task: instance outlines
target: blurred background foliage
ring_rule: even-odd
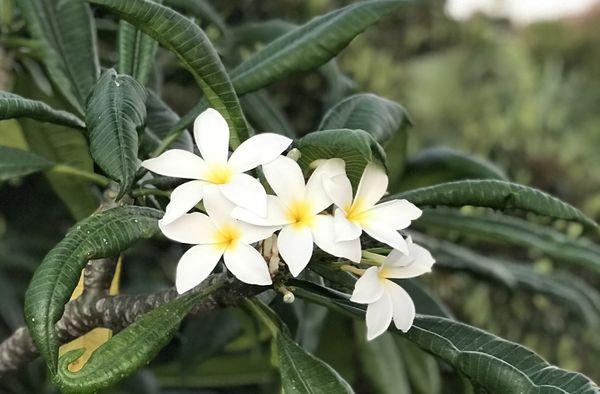
[[[595,220],[600,220],[600,44],[600,8],[572,18],[517,27],[504,20],[478,15],[460,23],[444,14],[444,1],[436,0],[420,6],[407,7],[357,38],[338,58],[337,67],[350,78],[331,78],[327,69],[280,82],[268,90],[271,99],[279,104],[299,134],[315,129],[327,108],[353,90],[369,91],[398,102],[408,109],[414,125],[410,131],[409,157],[424,147],[449,147],[489,159],[503,169],[511,180],[540,188],[578,207]],[[543,295],[533,295],[476,280],[467,274],[436,272],[425,279],[459,319],[526,346],[561,367],[583,372],[600,382],[600,344],[595,331]],[[159,385],[174,387],[171,393],[189,387],[241,385],[235,392],[273,392],[275,372],[269,365],[265,333],[240,310],[228,310],[210,317],[215,322],[189,320],[179,336],[148,369],[127,380],[120,390],[125,393],[158,392]],[[5,337],[22,322],[23,293],[34,269],[72,222],[68,212],[48,189],[44,176],[36,176],[0,185],[0,337]],[[384,336],[369,346],[360,341],[362,327],[312,306],[312,320],[296,324],[298,332],[323,329],[321,340],[302,344],[334,367],[362,393],[388,392],[369,381],[374,362],[370,355],[386,347],[386,342],[400,339]],[[350,2],[339,0],[280,0],[276,1],[222,0],[213,3],[230,27],[273,18],[298,23]],[[127,253],[123,282],[124,292],[149,291],[170,286],[179,245],[146,243]],[[435,373],[426,375],[437,364],[432,358],[414,357],[416,351],[406,344],[390,370],[414,375],[412,381],[427,381],[412,392],[455,392],[462,382],[441,364],[443,386]],[[161,81],[163,98],[182,115],[197,102],[199,93],[168,52],[159,51],[156,79]],[[47,83],[38,65],[0,46],[0,88],[26,91],[32,74],[39,88]],[[470,245],[484,255],[491,252],[516,259],[534,259],[536,271],[552,273],[555,263],[532,252],[468,239],[467,235],[449,231],[444,238]],[[39,361],[7,381],[9,392],[52,392],[51,387],[38,378],[45,373]],[[226,64],[237,63],[227,46],[244,45],[248,54],[261,45],[260,40],[234,43],[210,23],[205,30],[218,43]],[[22,148],[36,139],[21,132],[25,123],[0,122],[2,144]],[[98,22],[103,64],[115,64],[114,52],[106,50],[115,40],[115,26],[109,18]],[[21,29],[8,0],[0,1],[2,30]],[[556,224],[573,237],[582,231],[577,224]],[[598,289],[599,280],[569,265],[570,270],[588,279]],[[282,307],[280,312],[293,322],[293,311]],[[394,169],[393,141],[387,155]],[[295,309],[308,307],[297,301]],[[393,386],[400,393],[405,389]]]

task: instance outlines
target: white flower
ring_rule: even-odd
[[[341,242],[335,241],[333,217],[320,213],[331,206],[332,202],[323,188],[323,179],[344,173],[344,162],[340,159],[332,159],[323,161],[313,173],[306,184],[301,169],[293,159],[282,156],[268,164],[263,165],[263,172],[269,184],[277,196],[268,196],[268,211],[266,217],[262,218],[244,208],[236,208],[233,212],[234,217],[251,224],[265,226],[278,226],[282,228],[278,236],[277,245],[280,255],[288,266],[292,275],[296,276],[306,267],[313,253],[313,242],[321,249],[328,253],[338,257],[344,257],[356,262],[360,261],[360,243],[358,239]]]
[[[176,281],[176,287],[179,294],[187,291],[199,284],[212,272],[222,256],[227,269],[240,280],[246,283],[260,285],[267,285],[272,283],[267,264],[263,257],[251,244],[270,237],[276,229],[271,227],[255,226],[237,221],[231,217],[231,211],[235,206],[224,197],[216,186],[207,184],[204,188],[204,205],[208,216],[199,212],[184,215],[169,223],[159,223],[161,230],[165,236],[178,242],[197,245],[190,248],[181,258],[177,266]]]
[[[358,186],[356,194],[353,200],[351,183],[345,173],[324,180],[324,188],[337,207],[334,213],[336,241],[347,241],[359,238],[363,230],[373,238],[403,252],[408,253],[406,242],[398,231],[409,226],[412,220],[417,219],[422,214],[421,210],[407,200],[392,200],[376,205],[386,192],[388,184],[388,178],[383,168],[371,162],[365,168]]]
[[[292,140],[286,137],[271,133],[265,133],[254,136],[244,141],[228,158],[229,136],[229,128],[225,119],[215,109],[208,109],[197,117],[194,123],[194,138],[202,157],[180,149],[168,150],[158,157],[142,161],[142,166],[153,172],[166,176],[184,178],[194,180],[183,184],[173,190],[170,201],[162,221],[166,223],[173,221],[193,208],[202,199],[204,184],[216,184],[227,199],[262,216],[266,215],[266,193],[259,181],[245,172],[272,161],[290,145]]]
[[[416,244],[409,238],[407,244],[409,254],[404,254],[397,250],[393,250],[386,258],[383,264],[378,267],[374,266],[367,269],[361,277],[356,282],[354,291],[350,299],[354,302],[362,304],[368,304],[366,313],[367,339],[372,340],[386,331],[392,319],[397,329],[407,332],[412,325],[415,315],[415,307],[412,300],[407,292],[388,278],[399,279],[412,278],[430,272],[432,266],[435,262],[430,253],[424,248]]]

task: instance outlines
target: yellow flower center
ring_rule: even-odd
[[[230,167],[226,163],[222,164],[221,163],[217,164],[213,164],[209,166],[205,174],[205,180],[214,184],[225,184],[230,181],[234,174]]]
[[[362,224],[366,222],[370,216],[368,210],[364,210],[364,204],[360,200],[356,199],[349,207],[345,207],[344,210],[346,217],[348,220],[358,224]]]
[[[312,226],[314,219],[314,215],[312,212],[312,206],[308,201],[304,200],[295,200],[288,208],[286,214],[286,218],[294,225],[299,227],[302,226]]]
[[[215,237],[215,243],[220,247],[227,248],[231,247],[235,247],[241,236],[241,232],[236,226],[230,225],[226,225],[217,230]]]

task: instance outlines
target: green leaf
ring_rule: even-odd
[[[371,341],[366,341],[366,328],[364,323],[356,321],[354,326],[358,348],[358,355],[361,362],[362,369],[370,382],[374,392],[385,394],[410,394],[411,392],[408,379],[406,366],[393,337],[391,333],[385,333]]]
[[[142,85],[130,76],[117,73],[112,69],[106,71],[99,80],[92,93],[87,105],[86,118],[89,129],[90,151],[95,162],[113,179],[119,182],[120,186],[119,198],[123,196],[129,189],[134,180],[135,174],[138,168],[138,133],[145,124],[146,120],[146,92]]]
[[[600,392],[599,388],[589,379],[582,374],[564,370],[549,364],[532,351],[520,345],[503,339],[469,325],[440,317],[417,315],[411,328],[406,335],[394,329],[390,331],[408,340],[452,366],[459,372],[490,392],[497,393],[559,393],[590,394]],[[295,295],[356,318],[364,319],[364,308],[350,302],[347,295],[338,295],[311,283],[307,288],[296,287]]]
[[[64,308],[79,280],[81,271],[88,260],[115,256],[139,239],[151,237],[158,230],[158,219],[162,216],[162,212],[148,208],[124,206],[94,214],[76,225],[46,256],[34,274],[26,293],[24,312],[27,326],[37,348],[49,367],[50,371],[53,375],[57,373],[57,357],[59,343],[55,329],[55,325],[62,315]]]
[[[405,172],[399,184],[399,189],[402,190],[433,185],[446,182],[468,179],[490,179],[507,180],[505,173],[491,162],[447,148],[430,148],[422,151],[416,155],[409,158],[406,164]]]
[[[22,176],[37,172],[46,170],[50,168],[55,164],[38,155],[24,150],[1,146],[0,147],[0,181],[6,180],[15,177]]]
[[[43,60],[53,84],[76,110],[80,114],[84,113],[84,108],[87,97],[98,77],[100,68],[97,56],[97,49],[95,31],[95,26],[91,11],[88,5],[79,1],[17,0],[31,36],[38,41]]]
[[[204,0],[166,0],[165,3],[171,7],[182,11],[182,13],[193,16],[201,21],[207,21],[215,25],[224,35],[227,31],[227,27],[223,19],[217,10],[215,10],[209,2]]]
[[[596,272],[600,274],[600,247],[584,238],[572,238],[547,226],[540,225],[521,219],[487,212],[483,215],[469,215],[448,209],[437,209],[435,210],[425,210],[423,214],[414,224],[417,228],[437,228],[447,231],[455,231],[462,235],[495,243],[516,245],[537,250],[550,257],[559,261],[576,264]]]
[[[74,115],[68,112],[54,109],[48,105],[41,101],[27,99],[13,93],[0,91],[0,120],[15,118],[20,118],[24,117],[34,119],[43,122],[48,122],[80,129],[85,128],[85,124],[78,118]]]
[[[157,42],[149,36],[137,29],[129,23],[125,21],[120,21],[119,25],[118,40],[118,73],[131,75],[143,85],[146,85],[153,69],[154,61],[158,46]],[[160,4],[162,0],[150,0]]]
[[[230,144],[235,148],[248,137],[248,129],[235,92],[223,65],[216,51],[203,31],[195,23],[169,8],[150,2],[142,0],[89,0],[91,3],[101,5],[116,13],[136,27],[152,37],[177,56],[179,60],[194,76],[210,106],[219,111],[227,121],[231,130]]]
[[[325,130],[313,132],[306,135],[295,143],[295,147],[299,149],[301,153],[299,164],[305,168],[309,166],[312,162],[319,159],[340,158],[344,160],[346,164],[346,172],[350,180],[355,187],[358,184],[365,166],[370,162],[377,162],[383,166],[387,164],[384,150],[377,142],[372,135],[362,130],[339,129],[337,130]]]
[[[408,200],[420,207],[429,207],[442,206],[459,207],[468,205],[492,208],[505,211],[522,210],[558,219],[573,220],[592,228],[597,228],[597,224],[591,219],[587,217],[578,209],[537,189],[514,183],[497,180],[465,180],[440,184],[408,191],[393,195],[388,199],[403,198]]]
[[[543,294],[564,305],[583,319],[591,326],[597,326],[600,322],[600,293],[582,281],[563,272],[559,277],[536,272],[532,267],[524,264],[519,264],[492,257],[482,255],[460,246],[417,234],[413,234],[416,241],[429,249],[435,258],[437,267],[442,268],[462,271],[505,286],[510,289],[518,289],[537,294]]]
[[[400,105],[394,102],[378,96],[374,94],[364,93],[360,93],[349,97],[343,100],[330,109],[325,115],[318,129],[320,130],[349,128],[350,129],[360,129],[369,132],[379,143],[384,144],[393,136],[398,133],[403,133],[406,140],[406,126],[411,125],[406,110]]]
[[[353,4],[314,19],[282,36],[272,42],[246,60],[230,73],[237,93],[242,94],[260,89],[297,72],[308,71],[316,68],[324,64],[335,56],[353,40],[357,35],[402,4],[408,2],[403,0],[372,0]]]
[[[415,394],[438,394],[442,392],[442,378],[440,373],[440,369],[437,362],[434,357],[420,349],[415,345],[404,338],[395,335],[395,341],[399,351],[404,361],[406,368],[406,372],[409,377],[411,385]]]
[[[189,293],[148,312],[125,329],[106,342],[93,353],[82,369],[76,372],[69,371],[68,365],[80,357],[84,349],[73,350],[60,357],[56,382],[63,393],[94,393],[100,390],[111,386],[150,362],[163,347],[168,344],[177,331],[181,322],[199,301],[223,286],[227,281],[222,277],[197,292]]]
[[[147,121],[142,148],[149,154],[159,146],[161,142],[178,123],[180,119],[177,113],[170,108],[157,94],[148,89],[148,95],[146,103],[147,117]],[[189,151],[193,151],[193,142],[189,132],[183,132],[178,135],[171,147],[174,149],[181,149]]]
[[[260,131],[277,133],[291,138],[295,138],[295,133],[284,115],[279,108],[277,103],[270,98],[266,91],[260,91],[252,93],[246,94],[239,99],[245,112],[251,121]]]

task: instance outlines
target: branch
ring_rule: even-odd
[[[80,336],[97,327],[109,328],[115,333],[124,329],[145,313],[178,297],[177,291],[173,288],[145,295],[123,295],[109,296],[107,290],[110,283],[114,266],[109,270],[111,260],[95,260],[89,262],[84,273],[84,280],[93,284],[79,297],[66,304],[64,314],[56,325],[58,336],[62,344]],[[20,327],[8,338],[0,344],[0,377],[8,372],[19,369],[39,356],[38,352],[26,327]],[[201,301],[191,313],[195,315],[201,315],[220,308],[235,305],[245,298],[262,292],[265,287],[251,286],[238,281],[231,281],[230,285],[224,287]],[[191,291],[198,291],[209,285],[214,279],[226,275],[222,273],[212,275]]]

